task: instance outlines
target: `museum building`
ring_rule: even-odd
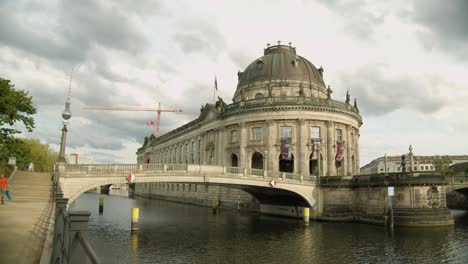
[[[219,97],[216,103],[202,106],[198,118],[157,138],[153,135],[146,137],[143,146],[137,150],[138,163],[200,164],[247,168],[296,173],[306,175],[335,176],[355,175],[359,173],[359,131],[362,121],[355,98],[352,106],[348,92],[342,102],[332,99],[332,89],[324,83],[324,68],[317,68],[305,58],[298,55],[294,46],[277,44],[264,48],[264,55],[256,59],[242,72],[238,71],[238,84],[231,103],[227,104]]]

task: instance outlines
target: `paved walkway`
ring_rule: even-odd
[[[9,189],[11,192],[13,200],[7,201],[6,205],[0,205],[0,263],[39,263],[40,258],[51,214],[52,206],[51,192],[52,188],[51,173],[45,173],[22,172],[18,171],[9,182]]]

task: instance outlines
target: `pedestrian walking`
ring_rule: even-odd
[[[7,197],[5,197],[8,186],[8,179],[4,176],[3,172],[0,176],[0,189],[1,203],[4,204],[5,204],[6,198]]]
[[[35,171],[34,170],[34,164],[31,162],[28,167],[28,171],[31,172]]]

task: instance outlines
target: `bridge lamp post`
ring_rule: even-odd
[[[70,98],[69,96],[65,104],[65,108],[63,112],[62,111],[63,125],[61,138],[60,149],[59,157],[58,161],[61,162],[66,162],[65,155],[66,138],[67,130],[67,124],[72,115],[70,109]]]

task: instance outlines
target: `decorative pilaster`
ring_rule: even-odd
[[[277,152],[275,148],[275,144],[277,140],[277,138],[275,135],[275,130],[274,121],[272,120],[268,120],[267,122],[266,137],[266,148],[268,157],[267,158],[267,169],[272,171],[277,170],[274,163],[275,159],[275,156]]]
[[[356,169],[355,167],[356,174],[360,174],[360,157],[359,142],[360,134],[358,129],[356,132]]]
[[[244,168],[246,168],[246,153],[245,151],[247,143],[245,122],[242,122],[238,124],[239,130],[239,134],[240,138],[239,147],[239,167]]]
[[[348,124],[345,129],[346,137],[345,149],[346,157],[344,160],[346,161],[344,168],[345,169],[344,174],[347,175],[352,175],[352,170],[351,151],[351,146],[352,148],[351,141],[351,131],[352,129]]]
[[[304,119],[299,119],[298,122],[298,144],[297,142],[299,158],[298,159],[298,166],[299,164],[298,172],[304,174],[308,175],[308,158],[306,157],[307,137],[306,123]]]
[[[331,121],[327,121],[327,175],[330,176],[336,176],[336,171],[333,147],[335,143],[334,136],[334,123]]]
[[[220,128],[218,131],[218,136],[217,157],[217,165],[222,166],[224,166],[225,161],[224,154],[224,144],[225,140],[224,133],[224,128]]]

